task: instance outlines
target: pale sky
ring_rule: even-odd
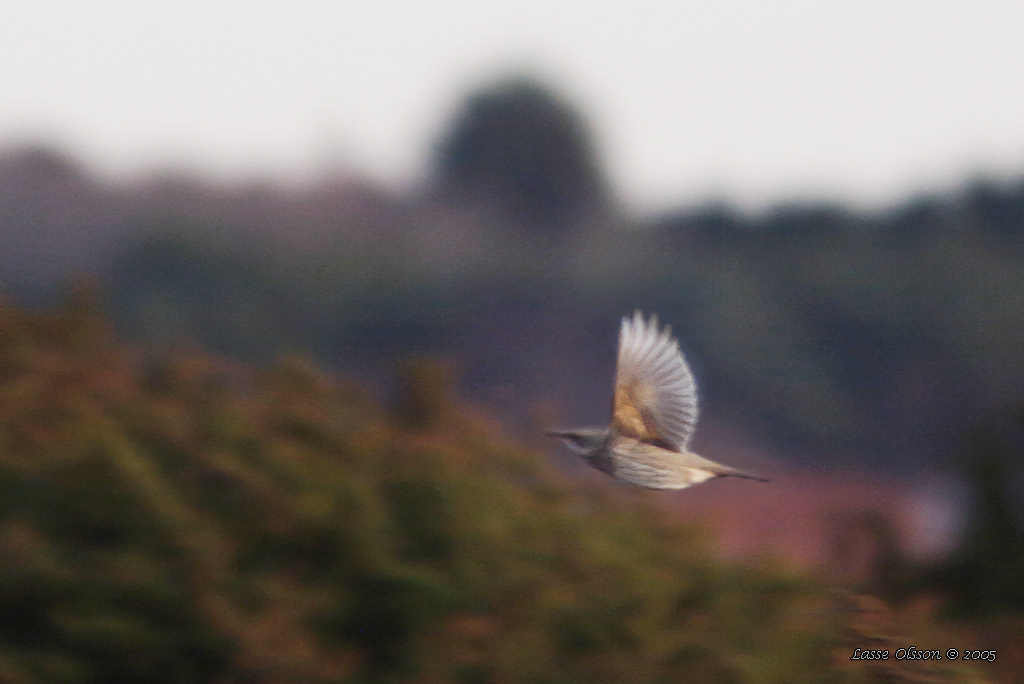
[[[912,192],[943,190],[977,174],[1024,174],[1024,2],[979,0],[751,0],[592,2],[557,0],[450,0],[246,1],[0,0],[0,148],[27,141],[55,141],[103,173],[121,175],[172,168],[231,178],[292,178],[341,167],[402,187],[414,185],[428,166],[433,143],[466,93],[509,72],[535,72],[577,105],[590,122],[613,187],[630,206],[645,211],[690,204],[712,196],[754,207],[800,197],[831,198],[869,206],[891,203]]]

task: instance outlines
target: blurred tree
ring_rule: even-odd
[[[716,245],[730,242],[742,237],[751,230],[750,223],[736,207],[725,202],[715,200],[692,209],[673,211],[652,221],[652,228],[659,233],[664,235],[667,241],[679,248],[690,249],[695,243]]]
[[[5,154],[0,151],[0,287],[36,305],[58,296],[57,282],[71,274],[87,271],[96,261],[106,236],[106,228],[97,222],[97,217],[113,209],[104,189],[83,167],[61,150],[47,145],[31,145]]]
[[[981,228],[990,232],[1008,237],[1018,235],[1024,230],[1024,184],[1019,183],[1009,186],[1001,184],[992,179],[980,178],[970,183],[965,191],[963,200],[964,208],[970,218]]]
[[[284,284],[248,246],[224,248],[203,241],[203,236],[214,230],[203,225],[189,226],[170,223],[161,233],[131,243],[116,256],[108,279],[112,310],[118,327],[133,337],[151,343],[175,343],[187,340],[200,340],[219,352],[244,355],[250,358],[271,359],[276,351],[288,345],[304,321],[302,308]]]
[[[821,237],[838,232],[847,232],[856,226],[857,219],[847,208],[839,204],[830,202],[809,203],[803,202],[791,202],[777,205],[769,210],[768,214],[759,222],[761,231],[773,235],[798,237],[802,239],[815,236]]]
[[[1012,454],[1013,448],[1001,429],[990,427],[974,429],[969,436],[970,458],[967,465],[967,476],[973,488],[972,505],[962,544],[942,573],[945,588],[953,598],[950,607],[955,613],[974,616],[1002,613],[1024,613],[1024,532],[1020,522],[1019,507],[1014,505],[1012,473],[1019,467],[1020,460]]]
[[[494,207],[533,233],[553,234],[602,207],[607,201],[606,184],[597,160],[591,134],[579,112],[545,86],[528,77],[513,77],[470,95],[436,150],[436,163],[442,192],[456,200],[482,203]]]
[[[882,218],[884,228],[890,242],[911,244],[924,238],[931,238],[950,222],[952,213],[949,200],[935,195],[918,195],[909,199],[895,208],[886,216]]]

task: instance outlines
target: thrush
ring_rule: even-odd
[[[563,440],[570,449],[596,468],[626,483],[653,489],[681,489],[715,477],[731,476],[767,481],[761,478],[712,461],[690,451],[688,447],[697,422],[698,410],[695,380],[669,327],[659,330],[656,316],[652,315],[649,321],[637,310],[632,317],[623,317],[620,330],[611,422],[609,427],[551,431],[548,435]]]

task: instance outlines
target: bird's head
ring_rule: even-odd
[[[608,439],[607,430],[595,428],[585,428],[581,429],[548,431],[546,435],[562,440],[574,452],[581,456],[588,457],[601,450],[605,447]]]

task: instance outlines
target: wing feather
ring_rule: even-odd
[[[623,317],[620,333],[612,419],[612,428],[623,435],[678,451],[685,450],[695,428],[698,412],[695,380],[669,327],[659,331],[657,319],[654,315],[647,322],[638,310],[632,317]]]

